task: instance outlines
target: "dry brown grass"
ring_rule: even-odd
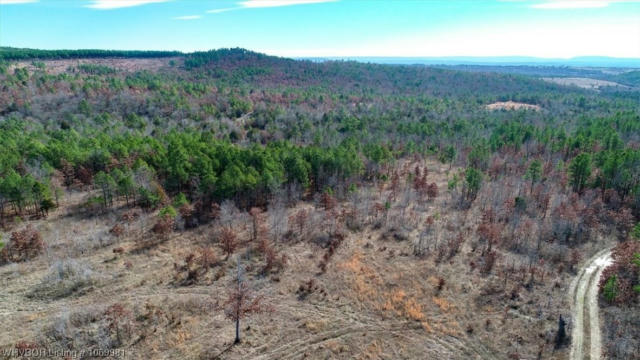
[[[182,62],[182,58],[142,58],[138,59],[128,58],[105,58],[101,59],[71,59],[45,60],[41,61],[45,64],[45,71],[50,74],[60,74],[65,72],[70,68],[74,68],[81,64],[91,64],[107,66],[125,72],[132,72],[144,70],[153,71],[158,71],[169,67],[169,62],[173,60],[178,64]],[[18,61],[10,65],[9,72],[16,68],[26,68],[32,72],[38,70],[32,63],[32,61]]]
[[[531,110],[540,111],[542,108],[538,105],[529,104],[511,101],[507,101],[505,102],[497,102],[487,105],[486,108],[490,110]]]
[[[287,266],[277,274],[263,274],[264,260],[246,241],[250,238],[251,221],[249,217],[237,217],[234,226],[243,245],[227,260],[215,237],[219,224],[211,224],[171,234],[166,240],[145,250],[133,251],[139,239],[150,235],[154,214],[143,214],[132,222],[119,238],[108,232],[120,218],[119,211],[94,218],[67,217],[64,210],[83,198],[74,193],[66,198],[64,206],[47,219],[34,222],[48,246],[45,254],[30,262],[0,267],[4,287],[0,297],[0,347],[10,347],[21,341],[41,343],[45,346],[70,346],[50,335],[60,320],[68,317],[65,327],[58,327],[77,339],[75,347],[105,339],[95,330],[103,326],[102,320],[88,321],[85,314],[119,304],[131,315],[131,334],[123,338],[121,347],[127,351],[126,358],[189,359],[219,358],[239,359],[350,358],[371,359],[386,358],[501,359],[516,351],[526,358],[534,358],[542,338],[553,331],[559,314],[566,310],[565,293],[569,278],[563,275],[535,287],[535,291],[520,289],[520,298],[511,301],[505,294],[515,286],[511,278],[504,287],[498,273],[484,275],[470,269],[469,262],[475,258],[468,240],[463,243],[459,253],[450,260],[437,263],[433,249],[420,257],[413,256],[411,249],[420,232],[411,224],[399,222],[401,207],[394,207],[386,225],[379,228],[365,225],[361,231],[349,232],[328,262],[324,273],[318,274],[318,264],[326,250],[312,242],[314,232],[310,229],[303,240],[291,239],[273,244],[288,257]],[[237,255],[242,255],[246,282],[265,297],[274,310],[272,314],[255,316],[242,323],[243,343],[230,347],[234,338],[234,327],[215,306],[224,300],[229,283],[234,280]],[[59,258],[72,258],[88,265],[101,280],[85,291],[54,299],[29,296]],[[423,224],[427,216],[437,216],[442,224],[436,235],[443,241],[453,235],[443,223],[455,215],[463,227],[473,225],[478,217],[473,214],[456,215],[445,192],[449,166],[428,160],[429,181],[438,184],[440,195],[433,201],[411,202],[405,214],[414,213],[416,224]],[[174,263],[181,264],[189,254],[207,248],[220,263],[188,287],[176,285]],[[290,216],[303,206],[313,220],[323,210],[302,204],[288,212]],[[544,359],[564,358],[566,351],[546,351]],[[402,230],[403,237],[382,237],[392,227]],[[300,298],[299,289],[313,279],[312,290]],[[382,197],[390,190],[382,187]]]

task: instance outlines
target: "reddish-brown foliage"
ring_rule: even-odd
[[[425,167],[423,173],[417,165],[414,171],[413,186],[414,190],[422,197],[424,197],[426,193],[427,195],[429,190],[429,186],[427,182],[427,176],[428,172]]]
[[[240,342],[240,336],[239,332],[241,319],[245,318],[250,315],[263,312],[272,311],[271,307],[265,304],[263,295],[256,295],[243,281],[238,281],[237,285],[233,283],[229,291],[228,296],[221,307],[224,311],[226,317],[236,323],[236,336],[235,343]]]
[[[107,308],[103,314],[104,317],[107,322],[107,328],[111,335],[115,334],[118,346],[124,344],[124,340],[130,336],[132,332],[132,322],[133,318],[132,314],[129,310],[125,309],[123,305],[116,303]]]
[[[0,262],[22,262],[34,258],[43,252],[45,245],[39,232],[29,225],[26,228],[12,233],[9,243],[0,250]]]
[[[249,213],[252,219],[251,241],[256,241],[259,236],[266,236],[266,228],[263,210],[257,207],[254,207],[250,209]]]
[[[503,225],[500,223],[496,223],[490,222],[491,217],[484,218],[482,223],[478,225],[476,232],[481,240],[487,244],[487,251],[491,251],[494,244],[498,244],[500,240],[503,229]]]
[[[151,229],[153,233],[157,234],[164,238],[168,236],[173,230],[174,226],[174,219],[169,217],[166,216],[158,218],[158,219]]]
[[[244,318],[250,314],[257,313],[269,310],[269,307],[264,304],[264,297],[261,295],[257,295],[252,291],[249,288],[244,282],[240,282],[237,286],[232,285],[227,299],[223,304],[225,315],[230,319],[234,321]]]
[[[134,221],[140,217],[140,213],[137,211],[133,210],[129,210],[129,211],[124,212],[121,217],[122,221],[123,221],[128,224],[132,223]]]
[[[634,286],[640,285],[640,258],[636,255],[640,253],[640,242],[634,240],[630,240],[618,244],[612,251],[613,264],[604,270],[600,282],[600,288],[601,292],[606,283],[612,276],[616,276],[615,287],[615,293],[617,294],[613,302],[620,305],[630,305],[637,301],[638,293],[634,290]]]
[[[183,204],[183,205],[179,207],[178,211],[180,215],[184,221],[184,224],[186,228],[192,228],[197,226],[197,222],[195,216],[195,209],[193,205],[189,204]]]
[[[427,195],[431,200],[435,199],[438,195],[438,188],[436,184],[437,183],[433,183],[429,184],[426,190]]]
[[[33,342],[30,342],[22,340],[17,342],[14,346],[16,350],[18,355],[23,354],[27,355],[26,354],[31,350],[36,349],[40,347],[37,343]]]
[[[239,244],[238,245],[237,235],[235,231],[229,227],[224,226],[219,233],[219,242],[221,247],[225,254],[226,254],[227,258],[234,253],[237,248]]]
[[[291,223],[294,225],[298,233],[298,236],[302,237],[304,233],[308,218],[309,215],[307,210],[305,209],[300,209],[290,216],[289,221]]]
[[[569,260],[568,262],[571,270],[574,271],[579,263],[582,257],[578,249],[572,249],[570,252],[569,256]]]
[[[208,248],[204,248],[200,249],[199,254],[199,261],[202,268],[206,269],[211,267],[218,263],[218,260],[216,255],[213,249],[206,247]]]
[[[76,178],[80,180],[84,185],[91,185],[93,181],[93,175],[91,171],[82,165],[76,172]]]
[[[262,271],[263,273],[267,274],[273,271],[278,272],[285,268],[287,262],[287,258],[286,254],[280,255],[273,246],[268,245],[264,250],[263,254],[265,261],[265,265]]]
[[[109,233],[116,237],[120,237],[124,232],[124,227],[120,224],[115,224],[109,231]]]
[[[75,171],[72,164],[67,161],[66,159],[62,159],[61,162],[61,171],[63,175],[64,179],[64,184],[65,186],[69,186],[73,184],[75,179]]]
[[[493,251],[488,251],[484,253],[483,260],[483,264],[481,268],[481,272],[484,274],[490,274],[495,264],[497,259],[497,255],[496,251],[491,250]]]
[[[174,268],[176,271],[174,278],[175,282],[181,285],[192,285],[196,283],[208,272],[210,268],[219,263],[218,260],[212,248],[199,248],[193,253],[188,254],[185,258],[184,264],[180,265],[174,262]]]
[[[324,254],[322,259],[318,265],[321,271],[321,273],[325,273],[327,269],[328,264],[331,258],[344,239],[344,235],[341,233],[335,233],[331,238],[329,242],[325,253]]]
[[[337,202],[334,196],[329,193],[329,192],[326,191],[322,194],[321,199],[321,203],[324,209],[327,210],[332,210],[337,204]]]

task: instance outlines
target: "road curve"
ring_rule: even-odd
[[[610,249],[606,249],[599,252],[590,259],[580,271],[572,283],[570,292],[572,304],[573,316],[572,341],[570,355],[570,360],[581,360],[585,359],[598,360],[601,358],[601,337],[599,321],[598,298],[598,283],[603,271],[612,261]]]

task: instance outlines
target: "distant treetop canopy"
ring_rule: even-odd
[[[0,47],[0,60],[14,60],[37,59],[66,59],[89,58],[112,58],[116,57],[133,58],[157,58],[166,57],[183,56],[184,53],[177,51],[152,51],[130,50],[106,50],[92,49],[70,50],[44,50],[24,48]]]

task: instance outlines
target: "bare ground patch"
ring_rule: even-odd
[[[82,64],[90,64],[106,66],[125,72],[132,72],[144,70],[155,72],[170,67],[169,63],[172,61],[179,65],[182,61],[182,58],[177,57],[173,58],[110,58],[88,59],[70,59],[42,60],[41,62],[45,64],[44,70],[50,74],[60,74],[65,72],[70,68],[74,68]],[[26,68],[32,72],[39,69],[33,65],[33,61],[19,61],[12,64],[8,69],[11,71],[16,68]]]
[[[540,111],[542,108],[538,105],[529,104],[511,101],[507,101],[505,102],[497,102],[487,105],[486,108],[490,110],[531,110]]]

